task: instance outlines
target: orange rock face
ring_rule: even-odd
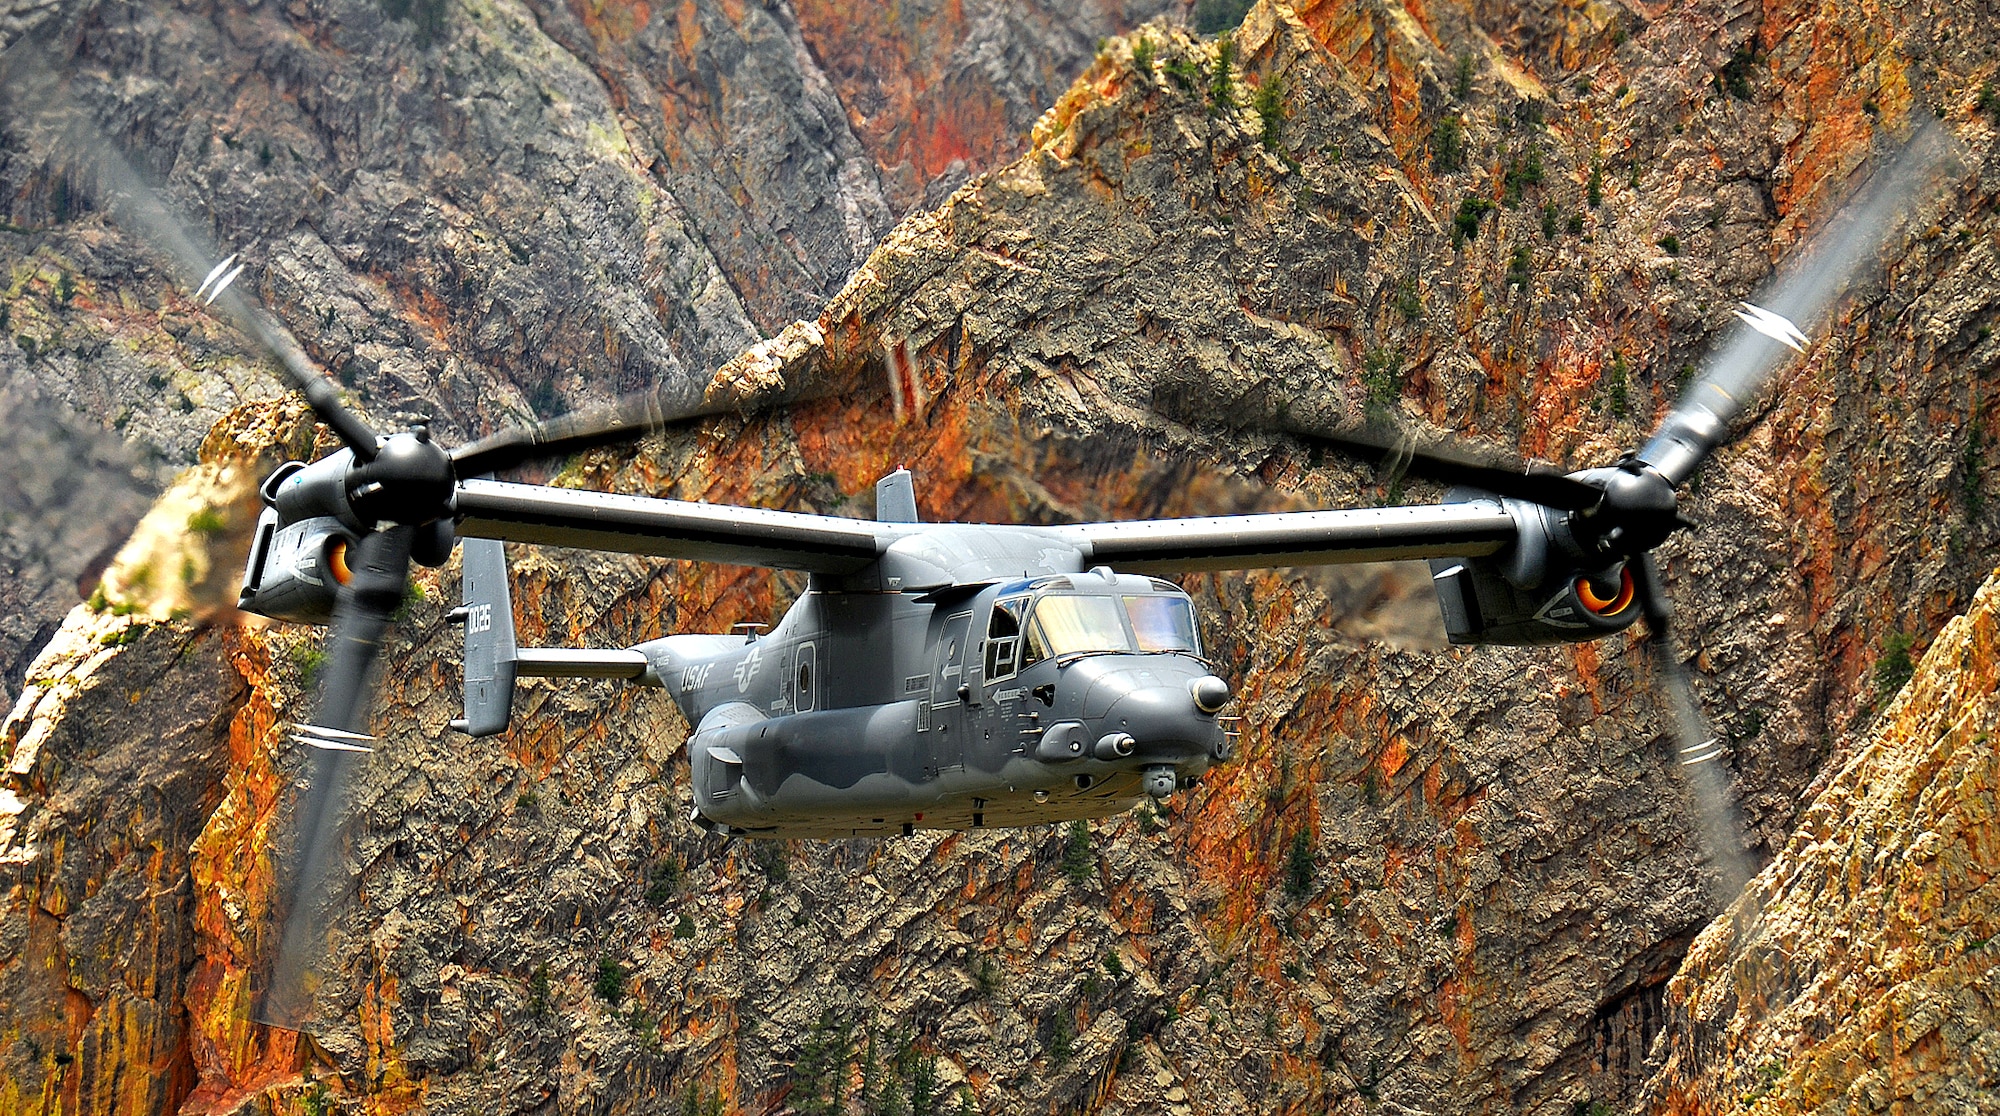
[[[1031,124],[1067,85],[1076,60],[1085,57],[1104,36],[1126,31],[1159,14],[1184,14],[1187,5],[1169,0],[1123,0],[1087,7],[996,4],[986,0],[958,0],[932,5],[851,5],[818,0],[804,0],[795,6],[800,32],[839,93],[850,125],[882,169],[885,192],[895,210],[905,213],[925,199],[927,185],[953,186],[997,156],[1011,157],[1021,151]]]
[[[1807,809],[1789,843],[1731,907],[1697,939],[1668,993],[1664,1065],[1648,1090],[1647,1111],[1662,1113],[1944,1112],[1978,1107],[1977,1097],[1992,1086],[1996,1008],[1985,991],[1993,966],[1987,947],[2000,933],[2000,904],[1990,886],[2000,859],[2000,819],[1993,807],[2000,769],[1993,744],[2000,736],[2000,577],[1984,586],[1969,612],[1945,625],[1896,701]]]
[[[1246,716],[1240,758],[1167,807],[1098,823],[1080,850],[1068,832],[1028,831],[789,846],[722,841],[684,824],[683,723],[658,692],[546,681],[524,686],[508,736],[471,743],[443,728],[458,706],[458,634],[440,618],[457,579],[447,567],[393,639],[378,723],[384,742],[357,802],[354,909],[328,940],[321,1030],[304,1044],[248,1022],[271,929],[270,845],[299,763],[281,727],[307,708],[308,634],[81,615],[9,727],[3,940],[26,944],[0,959],[11,1111],[445,1108],[782,1111],[830,1088],[917,1091],[991,1112],[1569,1112],[1636,1098],[1674,968],[1712,912],[1704,860],[1643,661],[1619,638],[1584,649],[1439,650],[1387,621],[1406,583],[1268,574],[1193,577],[1207,644]],[[1994,30],[1964,28],[1927,77],[1886,63],[1908,11],[1772,12],[1741,69],[1720,72],[1752,30],[1704,8],[1664,9],[1624,47],[1582,34],[1533,66],[1484,46],[1452,8],[1263,4],[1226,48],[1159,25],[1112,42],[1036,127],[1024,156],[891,233],[823,312],[728,366],[710,390],[750,399],[780,384],[832,393],[780,413],[727,419],[570,465],[563,484],[863,515],[876,475],[909,464],[927,518],[1043,520],[1428,498],[1308,440],[1375,410],[1495,438],[1574,464],[1603,463],[1637,442],[1728,314],[1910,103],[1946,99],[1973,168],[1786,380],[1765,422],[1718,456],[1685,506],[1704,529],[1666,548],[1699,697],[1730,752],[1754,853],[1783,843],[1801,791],[1870,705],[1882,636],[1963,610],[1997,536],[1980,448],[1999,428],[1990,378],[1991,127],[1959,90]],[[523,642],[604,646],[767,619],[802,588],[786,576],[516,548],[515,602]],[[761,18],[749,8],[622,8],[567,8],[610,75],[640,46],[690,60]],[[1739,1099],[1740,1052],[1767,1049],[1684,982],[1666,1105]],[[1917,911],[1958,912],[1916,872],[1851,857],[1885,926],[1915,936]],[[866,22],[840,59],[923,58],[913,32]],[[1909,1032],[1908,1055],[1948,1078],[1965,1032]],[[138,726],[127,694],[165,676],[178,723]],[[119,988],[100,961],[110,940],[166,955]],[[1790,97],[1808,77],[1862,113],[1812,117]],[[871,140],[919,166],[943,124]],[[169,801],[146,798],[145,754],[187,773]],[[892,406],[887,367],[908,362],[923,398]],[[102,743],[143,733],[154,751],[103,762]],[[1454,169],[1433,137],[1448,114],[1467,148]],[[1972,888],[1987,850],[1972,840],[1950,886]],[[1748,1002],[1792,995],[1783,973],[1751,980]],[[944,5],[910,26],[953,29],[965,14]],[[1549,57],[1597,59],[1589,75],[1554,74]],[[1724,946],[1705,939],[1693,957],[1721,972]],[[924,83],[883,94],[921,107]],[[832,34],[808,8],[801,39]]]
[[[268,667],[262,642],[222,598],[209,571],[242,564],[257,506],[243,477],[266,474],[286,454],[310,447],[301,406],[288,403],[234,414],[205,440],[203,463],[176,482],[120,553],[96,599],[75,611],[39,662],[42,673],[5,724],[5,884],[10,923],[27,931],[0,966],[0,1012],[13,1069],[0,1080],[0,1110],[28,1112],[155,1112],[176,1110],[196,1084],[216,980],[242,979],[244,966],[205,948],[208,922],[219,907],[241,922],[263,916],[240,900],[262,882],[255,860],[233,861],[224,887],[205,852],[225,783],[254,767],[253,752],[271,730],[271,707],[255,697]],[[296,1075],[295,1041],[281,1037],[285,1052],[265,1078]],[[226,1028],[262,1044],[271,1036],[239,1015]],[[76,817],[66,791],[80,791],[102,806]],[[217,527],[196,533],[186,525],[198,514]]]
[[[929,11],[891,6],[862,7],[810,0],[797,6],[801,27],[810,46],[845,94],[849,122],[886,171],[893,197],[905,208],[921,197],[923,185],[958,163],[962,169],[974,162],[974,151],[1012,151],[1019,146],[1021,127],[1010,119],[1005,98],[974,69],[953,56],[966,37],[966,5],[959,3],[941,4]]]

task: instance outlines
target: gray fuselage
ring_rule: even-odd
[[[910,474],[900,469],[878,481],[875,521],[468,479],[456,488],[457,529],[466,549],[466,717],[454,725],[476,736],[504,731],[517,676],[623,678],[667,688],[693,727],[688,742],[696,823],[733,834],[774,837],[833,837],[1039,823],[1116,814],[1146,796],[1164,798],[1231,754],[1229,687],[1203,659],[1188,595],[1151,575],[1286,565],[1494,555],[1522,536],[1521,512],[1489,498],[1437,505],[1053,525],[920,523]],[[502,540],[808,572],[809,588],[767,636],[673,635],[621,650],[514,647]]]
[[[1036,823],[1111,815],[1192,779],[1229,754],[1228,736],[1215,715],[1226,692],[1201,656],[1188,595],[1167,581],[1099,569],[922,593],[829,590],[816,583],[762,637],[673,635],[638,646],[651,665],[647,680],[665,686],[695,729],[688,741],[697,821],[732,833],[772,837],[834,837]]]

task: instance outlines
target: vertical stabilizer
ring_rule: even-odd
[[[914,523],[920,522],[915,498],[912,474],[906,469],[900,467],[878,480],[876,487],[876,519],[881,522]]]
[[[451,615],[464,625],[464,718],[453,722],[452,727],[476,737],[495,735],[507,729],[519,660],[504,546],[498,539],[465,539],[462,543],[463,605]]]

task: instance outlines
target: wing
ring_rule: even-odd
[[[481,480],[460,481],[457,494],[458,533],[462,536],[840,575],[853,573],[878,560],[884,549],[910,527],[847,518]]]
[[[457,503],[460,535],[683,559],[847,575],[878,561],[897,538],[923,530],[922,526],[480,480],[460,482]],[[1492,554],[1516,540],[1517,522],[1498,500],[1475,500],[1440,505],[1076,524],[1033,529],[1078,549],[1086,561],[1132,572],[1164,573]]]
[[[1080,549],[1088,561],[1127,572],[1166,573],[1446,557],[1476,557],[1494,553],[1514,541],[1519,533],[1514,518],[1498,500],[1482,500],[1426,506],[1275,513],[1232,516],[1076,524],[1041,529]]]

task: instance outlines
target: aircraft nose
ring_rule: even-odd
[[[1141,752],[1155,751],[1164,746],[1181,745],[1205,746],[1218,730],[1211,714],[1202,711],[1192,696],[1196,683],[1183,682],[1179,684],[1150,684],[1129,688],[1108,706],[1099,722],[1104,732],[1129,734]]]

